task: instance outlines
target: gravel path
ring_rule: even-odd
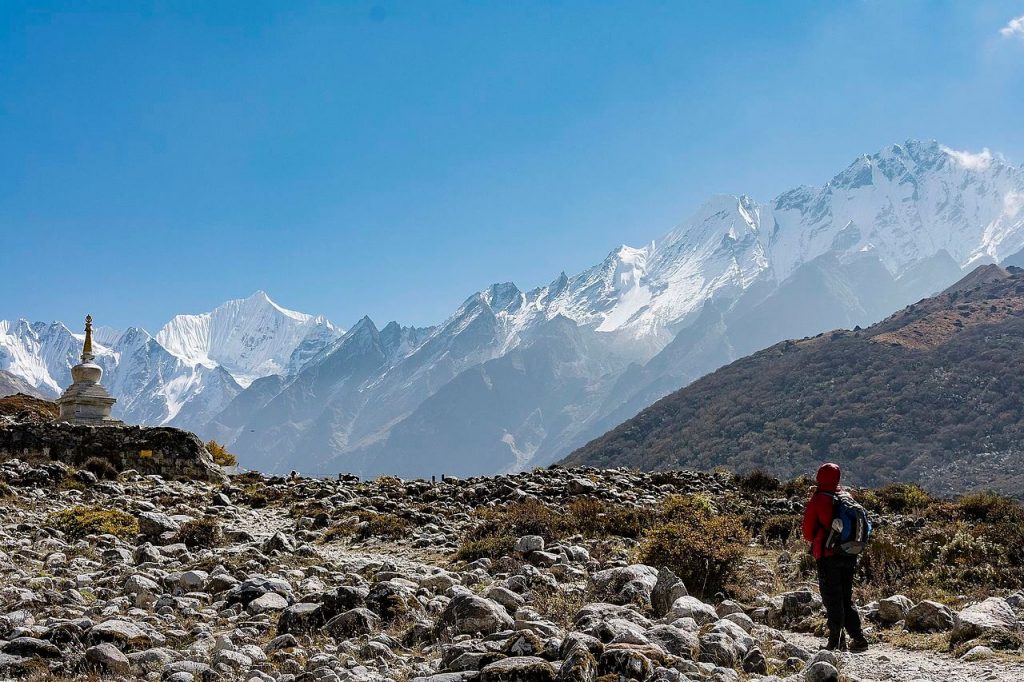
[[[1024,663],[1010,663],[994,660],[974,662],[961,661],[946,654],[930,651],[916,651],[903,649],[886,644],[873,644],[868,652],[857,654],[841,653],[842,671],[868,681],[931,682],[1024,682]],[[786,636],[795,643],[812,650],[821,646],[821,639],[804,633],[786,632]]]

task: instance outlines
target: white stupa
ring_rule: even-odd
[[[85,326],[85,339],[80,363],[71,368],[73,383],[68,387],[57,401],[59,406],[59,420],[75,424],[98,425],[114,425],[122,423],[111,417],[111,411],[116,399],[110,396],[100,382],[103,372],[102,368],[93,362],[95,358],[92,351],[92,316],[87,314]]]

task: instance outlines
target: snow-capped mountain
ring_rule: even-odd
[[[248,298],[228,301],[210,312],[193,315],[177,315],[157,333],[156,340],[171,353],[191,364],[225,368],[243,387],[260,377],[284,372],[295,349],[310,337],[321,342],[339,337],[341,333],[325,317],[305,314],[285,309],[271,301],[265,292],[259,291]]]
[[[986,261],[1012,261],[1024,246],[1024,171],[994,154],[957,152],[933,142],[907,142],[858,159],[822,187],[799,187],[763,204],[743,195],[714,196],[663,238],[642,248],[618,247],[594,268],[524,293],[510,283],[494,285],[472,296],[411,355],[354,389],[364,407],[347,414],[344,427],[328,427],[302,446],[303,456],[288,458],[292,466],[332,471],[469,474],[549,463],[677,388],[736,358],[780,339],[870,323],[961,278],[964,269]],[[444,386],[413,380],[426,372],[436,372],[440,363],[455,374]],[[573,358],[544,354],[556,329]],[[351,388],[322,394],[325,402],[349,398]],[[263,414],[252,433],[273,428],[274,418]],[[560,317],[580,328],[570,335],[564,324],[548,328],[548,322]]]
[[[342,334],[325,318],[291,312],[275,304],[261,291],[246,299],[230,301],[207,314],[176,316],[162,331],[171,349],[138,326],[122,331],[101,327],[94,330],[94,355],[104,370],[103,383],[117,400],[114,415],[132,423],[173,425],[200,431],[254,378],[295,370]],[[84,338],[61,323],[31,323],[20,319],[14,322],[0,321],[0,367],[43,395],[55,397],[71,382],[70,368],[79,362]]]
[[[782,339],[871,323],[960,279],[964,270],[985,262],[1024,263],[1024,170],[995,154],[954,151],[935,142],[910,142],[859,158],[823,186],[794,188],[765,203],[742,195],[715,195],[661,239],[639,248],[620,246],[592,268],[525,292],[512,283],[496,283],[471,295],[451,316],[433,328],[409,328],[393,322],[380,329],[368,316],[344,333],[324,319],[280,308],[261,292],[247,299],[227,302],[208,314],[176,316],[154,338],[139,329],[98,333],[99,358],[126,420],[180,425],[226,442],[246,465],[268,470],[416,474],[474,474],[517,469],[555,461],[668,393],[738,357]],[[65,385],[82,343],[66,326],[0,322],[0,368],[51,394]]]

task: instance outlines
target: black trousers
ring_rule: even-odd
[[[843,629],[854,639],[862,639],[863,635],[860,617],[853,603],[853,584],[857,558],[846,556],[832,556],[818,560],[817,565],[819,587],[823,604],[826,610],[829,635],[828,641],[831,646],[839,646]]]

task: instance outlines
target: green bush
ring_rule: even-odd
[[[865,496],[864,500],[872,505],[880,505],[872,510],[897,513],[920,512],[933,502],[933,498],[917,484],[897,483],[885,486],[874,491],[873,495]]]
[[[131,515],[121,511],[84,507],[74,507],[51,514],[49,518],[49,523],[62,532],[70,539],[76,540],[91,534],[111,534],[124,539],[132,538],[140,532],[137,520]]]
[[[781,494],[787,498],[797,497],[798,498],[804,498],[809,497],[811,488],[816,484],[811,477],[804,475],[787,481],[781,485],[780,490]]]
[[[964,495],[956,501],[956,507],[962,518],[971,521],[986,523],[1024,523],[1024,508],[1016,501],[1011,498],[989,491]]]

